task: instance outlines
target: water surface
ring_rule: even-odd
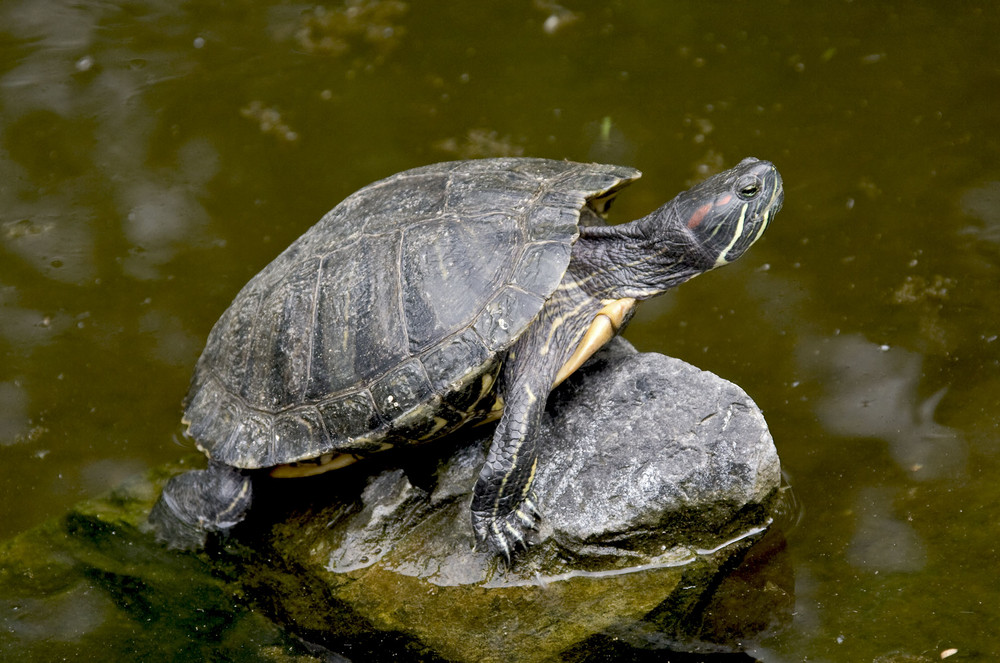
[[[1000,539],[998,472],[1000,393],[1000,148],[996,121],[1000,92],[1000,11],[992,3],[878,2],[789,3],[671,2],[479,3],[450,7],[384,0],[316,5],[274,2],[178,3],[149,0],[121,3],[6,0],[0,7],[0,430],[0,539],[26,530],[139,472],[190,452],[179,428],[180,402],[209,328],[245,281],[344,196],[367,183],[406,168],[440,160],[505,154],[618,162],[642,169],[645,178],[620,196],[615,220],[640,217],[696,180],[751,155],[775,161],[786,180],[786,207],[746,258],[645,306],[627,334],[640,348],[675,355],[743,385],[764,410],[805,516],[790,536],[798,602],[791,629],[752,645],[762,661],[938,660],[941,651],[956,648],[956,660],[991,660],[1000,653],[996,540]]]

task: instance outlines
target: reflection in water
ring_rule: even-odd
[[[181,319],[164,311],[153,309],[142,315],[139,321],[139,330],[148,335],[152,344],[150,352],[152,357],[165,365],[174,365],[181,369],[186,369],[193,365],[203,346],[203,340],[185,330]]]
[[[0,79],[5,107],[3,134],[7,155],[0,153],[0,175],[7,186],[0,188],[0,207],[16,221],[5,223],[6,244],[45,276],[74,284],[90,284],[98,275],[95,234],[113,205],[132,253],[125,259],[125,272],[144,280],[161,276],[157,268],[174,257],[178,245],[191,243],[191,235],[209,218],[198,199],[204,195],[203,185],[216,174],[218,158],[209,142],[196,140],[177,149],[177,163],[163,169],[151,167],[156,114],[147,105],[145,91],[153,80],[166,78],[142,51],[116,42],[101,42],[98,25],[105,17],[98,11],[64,7],[54,3],[23,3],[6,11],[7,28],[37,40]],[[171,62],[173,71],[184,67],[183,60]]]
[[[180,292],[170,282],[183,268],[177,261],[207,243],[210,216],[205,207],[222,165],[215,139],[196,128],[181,132],[181,120],[164,120],[171,102],[187,109],[191,104],[166,87],[198,67],[199,50],[186,23],[191,18],[171,5],[135,7],[142,19],[112,4],[26,1],[0,4],[0,31],[4,36],[0,72],[0,445],[8,446],[0,492],[32,495],[1,513],[0,528],[6,536],[84,496],[107,490],[125,475],[144,468],[148,450],[161,446],[159,432],[176,421],[179,395],[162,392],[175,366],[186,375],[202,342],[184,327],[190,323],[177,310],[191,310],[192,292]]]
[[[65,588],[63,592],[40,598],[20,598],[16,601],[0,600],[0,628],[2,632],[16,638],[22,646],[21,652],[33,645],[43,647],[58,643],[80,642],[115,613],[115,604],[102,593],[93,591],[92,584],[82,579],[74,586]],[[25,660],[33,660],[33,656],[27,656]]]
[[[379,53],[383,54],[395,48],[405,30],[399,20],[408,12],[408,4],[399,0],[346,0],[342,6],[330,6],[318,5],[303,13],[299,26],[295,31],[295,38],[301,48],[310,53],[341,56],[366,44],[374,47]]]
[[[592,657],[584,660],[631,660],[639,654],[635,650],[670,650],[648,660],[674,660],[678,652],[730,653],[735,661],[747,661],[745,651],[756,653],[763,651],[758,642],[782,633],[792,621],[795,604],[795,575],[787,549],[784,530],[772,527],[708,587],[682,581],[682,589],[673,597],[657,606],[641,619],[623,622],[610,628],[602,635],[589,638],[575,650],[589,652]]]
[[[195,139],[181,146],[177,154],[178,168],[159,173],[153,172],[144,177],[123,183],[116,196],[120,214],[123,218],[124,235],[134,248],[124,262],[125,271],[136,278],[149,279],[161,276],[158,267],[171,261],[178,249],[197,242],[194,237],[207,225],[209,216],[199,201],[204,195],[207,183],[215,176],[218,165],[218,153],[209,142]]]
[[[80,283],[93,280],[98,272],[93,258],[94,239],[92,232],[93,215],[87,210],[74,207],[74,196],[53,190],[42,200],[34,199],[36,190],[45,188],[45,183],[33,180],[0,153],[0,172],[0,176],[6,185],[0,188],[0,209],[4,210],[1,231],[4,246],[40,275],[63,282]]]
[[[872,573],[907,572],[917,572],[925,567],[927,555],[925,545],[911,523],[906,522],[893,513],[894,490],[885,488],[866,487],[857,495],[855,510],[857,517],[856,528],[847,552],[847,561],[856,567]]]
[[[49,316],[40,311],[16,306],[17,297],[12,296],[9,302],[3,295],[7,289],[0,285],[0,305],[4,313],[0,316],[0,339],[19,349],[26,351],[36,346],[47,344],[73,324],[72,320],[64,313]],[[10,287],[9,292],[13,295],[16,291]]]
[[[517,157],[524,156],[524,146],[509,135],[499,136],[496,131],[482,128],[470,128],[462,138],[450,137],[437,142],[434,146],[437,150],[446,153],[448,159],[469,159],[500,156],[511,157]]]
[[[961,207],[963,212],[982,221],[984,225],[980,228],[970,229],[969,233],[981,235],[985,239],[994,242],[1000,242],[1000,181],[991,181],[981,186],[968,189],[961,197]]]
[[[923,362],[921,355],[896,348],[889,348],[868,342],[863,337],[855,335],[805,342],[800,356],[805,372],[815,374],[827,391],[814,410],[827,431],[840,436],[877,438],[887,441],[892,459],[912,478],[925,480],[953,475],[966,469],[967,446],[960,432],[934,422],[935,411],[947,389],[922,399],[918,396]]]
[[[606,116],[599,121],[589,123],[585,130],[590,146],[587,155],[588,160],[597,162],[626,164],[635,162],[636,147],[621,128],[616,125],[611,116]]]
[[[120,486],[130,478],[141,474],[145,468],[144,464],[136,459],[116,458],[107,458],[89,462],[80,468],[80,480],[82,485],[95,493],[99,493],[104,485]]]
[[[15,382],[0,382],[0,446],[10,444],[21,441],[28,431],[26,411],[27,399],[23,390]]]

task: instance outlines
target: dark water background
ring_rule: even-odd
[[[641,348],[677,356],[741,384],[762,406],[805,514],[789,541],[796,578],[796,613],[790,630],[756,645],[763,661],[928,661],[955,647],[955,660],[993,660],[1000,652],[1000,480],[1000,122],[1000,8],[991,2],[627,2],[339,3],[221,2],[2,0],[0,9],[0,539],[25,530],[141,471],[189,452],[179,428],[180,402],[209,328],[244,282],[339,200],[364,184],[406,168],[439,160],[505,154],[618,162],[640,168],[646,175],[616,203],[616,221],[640,217],[690,183],[751,155],[774,160],[785,177],[786,207],[746,258],[645,306],[626,335]]]

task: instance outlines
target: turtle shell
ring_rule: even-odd
[[[525,331],[564,277],[583,208],[591,201],[606,199],[640,175],[627,167],[532,159],[487,159],[436,164],[406,171],[367,186],[345,199],[246,284],[213,328],[195,370],[183,417],[199,448],[218,461],[248,470],[315,459],[332,452],[366,453],[399,443],[437,437],[490,409],[489,395],[505,350]]]

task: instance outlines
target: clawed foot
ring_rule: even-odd
[[[504,558],[509,567],[513,556],[517,549],[528,549],[528,535],[537,529],[540,516],[531,498],[523,500],[515,509],[502,515],[496,515],[473,511],[472,520],[478,545],[485,542],[489,551]]]

